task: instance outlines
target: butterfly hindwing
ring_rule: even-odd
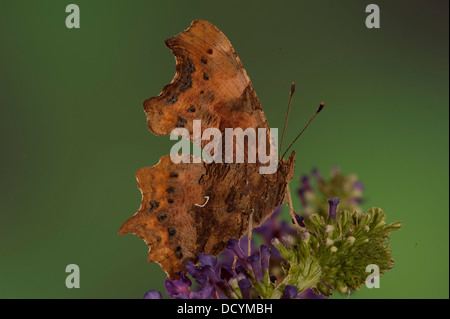
[[[209,254],[214,256],[223,251],[229,238],[240,238],[247,232],[250,212],[252,212],[255,226],[269,216],[275,207],[283,202],[285,182],[293,167],[293,155],[288,165],[284,165],[273,175],[261,175],[257,173],[258,166],[249,164],[187,163],[174,164],[168,155],[161,158],[159,163],[153,167],[141,168],[136,175],[139,188],[142,194],[141,205],[137,213],[125,222],[119,230],[119,234],[135,233],[149,245],[149,261],[159,263],[171,278],[175,277],[189,259],[196,263],[200,253]]]
[[[184,263],[187,259],[193,259],[193,241],[196,236],[192,214],[188,213],[195,203],[202,203],[204,199],[201,195],[202,191],[198,181],[205,171],[203,164],[187,163],[174,164],[171,160],[169,155],[161,158],[159,163],[153,167],[145,167],[140,169],[136,175],[138,186],[142,194],[141,206],[136,214],[125,222],[119,230],[119,234],[133,233],[143,239],[149,246],[149,261],[159,262],[168,273],[174,273],[174,268],[180,269],[179,265]]]

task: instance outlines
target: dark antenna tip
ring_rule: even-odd
[[[308,127],[314,119],[319,113],[324,108],[325,104],[323,101],[319,106],[317,110],[306,125],[303,129],[291,143],[283,154],[280,158],[284,158],[284,157],[289,150],[292,146],[298,139]]]
[[[293,95],[295,91],[295,87],[296,89],[295,85],[295,84],[296,83],[292,82],[291,87],[290,94]]]
[[[316,112],[317,113],[318,113],[324,108],[325,104],[323,101],[319,106]]]

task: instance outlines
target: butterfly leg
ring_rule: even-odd
[[[253,220],[253,215],[254,211],[252,208],[252,210],[249,217],[248,232],[248,256],[252,255],[251,254],[251,242],[252,238]]]
[[[289,213],[296,227],[301,231],[306,231],[306,229],[298,224],[296,217],[296,214],[293,207],[290,189],[289,186],[289,184],[287,184],[286,187],[286,200],[287,204],[289,207]]]

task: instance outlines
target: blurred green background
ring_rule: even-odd
[[[297,85],[285,143],[294,138],[321,101],[327,101],[326,109],[295,146],[297,154],[296,176],[290,186],[294,190],[299,186],[298,177],[316,167],[327,173],[332,165],[338,164],[344,173],[356,173],[365,186],[366,208],[378,206],[385,210],[389,222],[403,221],[403,229],[392,234],[390,241],[396,266],[382,277],[380,289],[363,288],[351,298],[449,298],[449,83],[448,1],[327,0],[303,1],[115,1],[97,0],[11,1],[1,0],[0,5],[0,179],[0,298],[141,298],[148,289],[164,290],[164,274],[157,264],[148,264],[146,244],[134,235],[117,236],[118,227],[139,209],[141,195],[136,186],[135,173],[139,168],[156,164],[161,156],[168,154],[173,141],[149,133],[142,105],[144,99],[158,94],[174,75],[174,59],[164,40],[186,29],[194,19],[206,19],[218,26],[231,41],[251,78],[271,127],[282,129],[291,81]],[[365,8],[368,3],[377,3],[381,10],[381,29],[367,29]],[[81,12],[81,29],[67,29],[65,7],[71,3],[79,4]],[[81,289],[67,289],[65,267],[73,262],[81,268]],[[295,198],[294,206],[300,209],[300,202]]]

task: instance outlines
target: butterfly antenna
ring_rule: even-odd
[[[293,141],[288,147],[281,157],[282,158],[283,158],[292,146],[304,132],[314,119],[322,110],[324,108],[325,104],[323,101],[319,106],[315,113],[303,129],[297,136]]]
[[[284,137],[287,125],[289,113],[290,112],[291,104],[294,92],[295,92],[295,84],[296,83],[292,82],[290,91],[290,95],[288,107],[286,117],[284,126],[281,139],[279,151],[280,149],[280,153],[281,151]]]

